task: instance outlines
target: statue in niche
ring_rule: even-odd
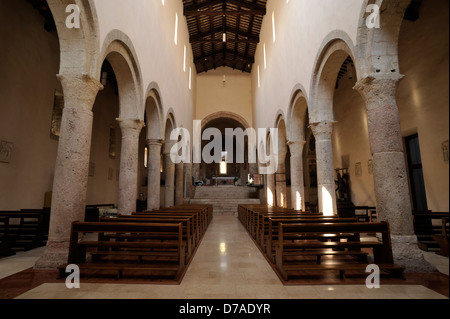
[[[348,173],[342,173],[342,175],[339,171],[337,174],[337,179],[335,182],[337,187],[336,190],[337,199],[338,201],[342,201],[349,202],[350,200],[350,192],[349,181],[349,177]]]

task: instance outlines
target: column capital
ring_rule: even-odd
[[[147,146],[151,147],[149,146],[158,146],[162,147],[165,143],[165,141],[161,139],[148,139],[146,140]]]
[[[338,122],[335,121],[324,121],[320,122],[312,123],[311,122],[310,127],[317,141],[326,140],[330,140],[332,135],[333,130],[333,126]]]
[[[357,82],[353,89],[359,92],[367,104],[379,103],[383,104],[386,99],[395,99],[398,85],[404,77],[404,75],[397,73],[391,74],[372,74],[364,78]]]
[[[139,134],[144,126],[145,126],[145,124],[142,120],[138,119],[127,119],[117,118],[116,121],[118,122],[122,132],[122,135],[127,134],[135,133]]]
[[[301,156],[303,152],[303,149],[306,144],[306,141],[288,141],[287,144],[290,150],[291,156],[292,157],[297,156]]]
[[[96,79],[87,74],[58,74],[57,77],[61,83],[63,90],[64,94],[65,108],[83,108],[91,111],[97,95],[99,91],[103,90],[103,85]]]

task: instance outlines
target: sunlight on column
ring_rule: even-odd
[[[269,187],[267,190],[267,202],[270,207],[273,207],[274,205],[274,196],[272,191]]]
[[[334,215],[333,204],[333,200],[331,195],[327,189],[326,190],[325,186],[322,186],[322,197],[323,211],[323,215],[326,216],[332,216]]]
[[[285,207],[284,198],[284,193],[279,194],[281,195],[280,198],[281,196],[280,201],[280,207]]]
[[[302,209],[302,199],[301,195],[297,190],[296,195],[296,199],[295,210],[301,211]]]

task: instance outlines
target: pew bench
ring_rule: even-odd
[[[418,212],[413,212],[413,216],[414,230],[416,235],[418,239],[418,244],[419,248],[425,251],[439,251],[440,249],[439,245],[433,237],[433,236],[438,235],[442,235],[442,218],[449,218],[449,212],[432,212],[426,213]]]
[[[345,277],[345,271],[356,270],[364,270],[368,263],[362,261],[364,254],[361,254],[362,249],[369,249],[373,251],[373,263],[377,264],[381,270],[389,272],[391,275],[403,278],[403,272],[405,267],[394,264],[392,250],[389,226],[387,222],[377,223],[311,223],[291,224],[279,223],[278,228],[278,234],[279,238],[276,248],[276,268],[282,277],[287,281],[292,274],[313,271],[321,273],[326,270],[340,270],[341,278]],[[332,265],[319,263],[320,259],[318,258],[315,264],[312,264],[303,257],[308,256],[314,256],[315,252],[322,257],[324,251],[330,251],[330,255],[344,255],[358,258],[354,259],[333,260],[337,263]],[[323,236],[327,234],[333,235],[348,234],[347,241],[323,241]],[[360,234],[381,234],[381,240],[375,239],[368,241],[360,241]],[[291,239],[296,237],[299,239],[292,241]]]
[[[9,211],[0,212],[0,217],[8,219],[8,237],[12,244],[12,249],[17,250],[22,250],[27,251],[45,245],[47,234],[48,236],[48,228],[45,224],[44,219],[42,214],[37,212],[33,213],[31,212]]]
[[[133,218],[127,215],[118,215],[117,218],[101,218],[100,221],[103,222],[128,223],[176,223],[174,224],[182,223],[183,229],[183,240],[187,242],[186,249],[186,262],[187,264],[193,254],[194,249],[196,244],[195,239],[193,235],[195,230],[192,224],[192,218],[186,217],[187,218],[165,217]],[[153,236],[146,235],[146,239],[165,239],[154,234]],[[117,238],[121,238],[117,235],[113,235]]]
[[[154,212],[140,213],[131,215],[134,218],[139,218],[143,219],[150,218],[187,218],[191,219],[192,231],[192,235],[194,236],[194,240],[195,244],[198,244],[203,234],[206,230],[202,226],[202,221],[201,217],[199,213],[174,212],[170,213],[171,212],[160,212],[156,211]]]
[[[5,257],[15,255],[15,253],[12,249],[14,239],[13,236],[11,236],[9,228],[9,219],[10,218],[2,216],[4,217],[0,217],[0,257]]]
[[[444,217],[441,221],[442,226],[442,230],[441,234],[439,234],[433,235],[433,239],[438,243],[440,249],[437,253],[437,254],[442,256],[449,257],[449,219],[448,217]]]
[[[152,275],[171,274],[174,280],[179,280],[185,268],[185,260],[186,243],[182,237],[182,223],[175,224],[149,223],[116,223],[106,222],[102,223],[74,222],[72,225],[68,263],[58,267],[60,276],[64,277],[67,264],[75,264],[79,266],[83,274],[93,271],[98,272],[110,270],[116,272],[117,278],[121,278],[124,273],[135,272],[144,273],[148,276]],[[163,241],[155,238],[169,238]],[[92,236],[79,236],[86,233]],[[146,236],[154,238],[150,241]],[[119,238],[113,235],[121,236]]]
[[[273,217],[269,217],[267,225],[267,233],[265,236],[261,246],[264,250],[268,258],[274,263],[275,263],[276,246],[278,245],[279,236],[278,232],[280,223],[287,224],[296,224],[303,223],[301,224],[330,223],[349,223],[356,222],[357,218],[345,218],[331,217],[313,218],[315,219],[307,218],[292,218],[292,219]],[[317,238],[323,241],[344,239],[348,239],[350,237],[354,237],[354,234],[322,234],[318,237],[316,233],[312,238]],[[283,240],[290,241],[301,239],[298,233],[285,234]],[[317,255],[318,262],[321,256],[325,255],[319,251]]]

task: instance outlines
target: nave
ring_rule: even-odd
[[[425,258],[447,275],[433,274],[405,274],[407,280],[391,284],[381,285],[381,289],[369,289],[364,285],[351,283],[330,285],[317,282],[313,284],[307,282],[294,286],[284,286],[238,219],[234,214],[216,214],[209,227],[180,285],[159,285],[140,283],[129,284],[125,281],[95,282],[82,280],[80,289],[67,289],[63,280],[56,280],[57,271],[34,271],[30,269],[43,251],[43,247],[0,260],[0,288],[0,298],[33,299],[323,299],[448,299],[448,258],[438,256],[433,253],[425,253]]]

